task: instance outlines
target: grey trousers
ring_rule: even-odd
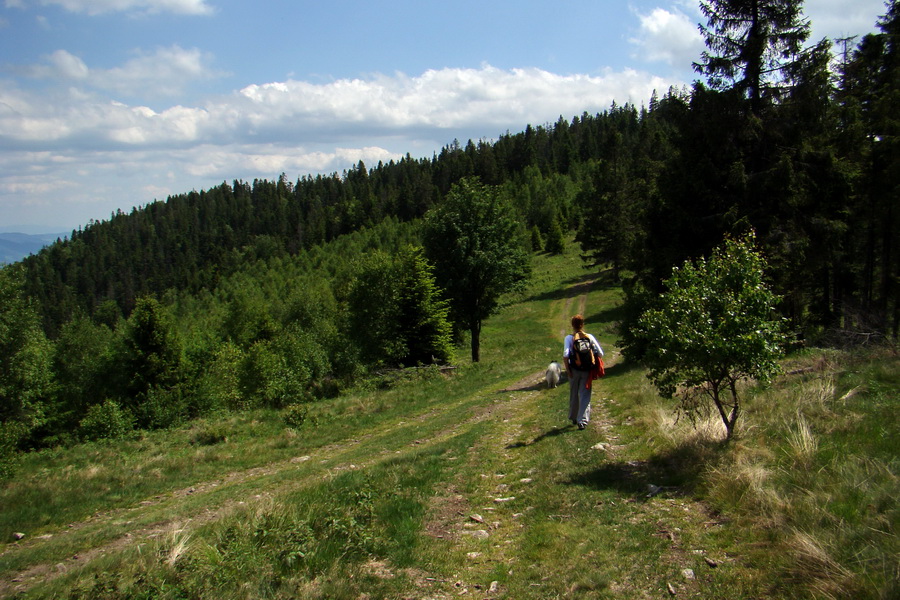
[[[577,424],[581,424],[586,425],[590,419],[590,403],[592,390],[585,387],[592,374],[588,371],[580,371],[572,368],[569,380],[569,420]]]

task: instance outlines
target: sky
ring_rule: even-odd
[[[646,105],[655,89],[663,96],[670,86],[688,86],[699,77],[691,68],[704,48],[697,25],[704,20],[694,0],[369,0],[0,0],[0,232],[64,233],[156,200],[233,181],[340,173],[362,161],[368,168],[409,154],[414,158],[430,157],[455,140],[496,140],[500,135],[608,109],[612,103]],[[885,10],[884,0],[806,0],[805,13],[813,25],[810,42],[871,33]]]

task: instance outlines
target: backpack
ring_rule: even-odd
[[[595,365],[595,358],[591,342],[587,335],[581,332],[579,332],[573,335],[573,343],[572,352],[569,358],[571,366],[577,370],[586,371],[592,371]]]

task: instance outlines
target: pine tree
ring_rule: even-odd
[[[777,100],[783,93],[784,72],[798,57],[809,34],[810,24],[801,14],[803,0],[701,0],[700,6],[709,23],[700,26],[709,50],[702,52],[702,61],[694,64],[695,70],[707,76],[712,87],[718,90],[733,88],[749,101],[752,114],[759,114],[764,100]]]

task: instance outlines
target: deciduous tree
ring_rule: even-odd
[[[680,397],[680,409],[693,418],[711,403],[719,414],[730,439],[741,410],[738,382],[745,379],[766,380],[779,371],[778,359],[785,341],[781,320],[773,316],[777,299],[764,282],[765,259],[754,249],[755,236],[751,233],[739,239],[730,239],[714,250],[709,260],[702,258],[674,269],[656,306],[645,311],[638,321],[639,333],[648,346],[644,359],[650,369],[648,376],[664,398]]]
[[[451,318],[458,327],[469,331],[471,338],[471,356],[474,363],[480,360],[480,334],[483,321],[497,309],[500,296],[522,285],[530,273],[530,255],[524,229],[515,216],[509,204],[500,194],[497,188],[483,185],[477,178],[465,178],[452,187],[445,201],[426,214],[423,236],[426,255],[434,265],[438,284],[446,291],[451,307]]]

